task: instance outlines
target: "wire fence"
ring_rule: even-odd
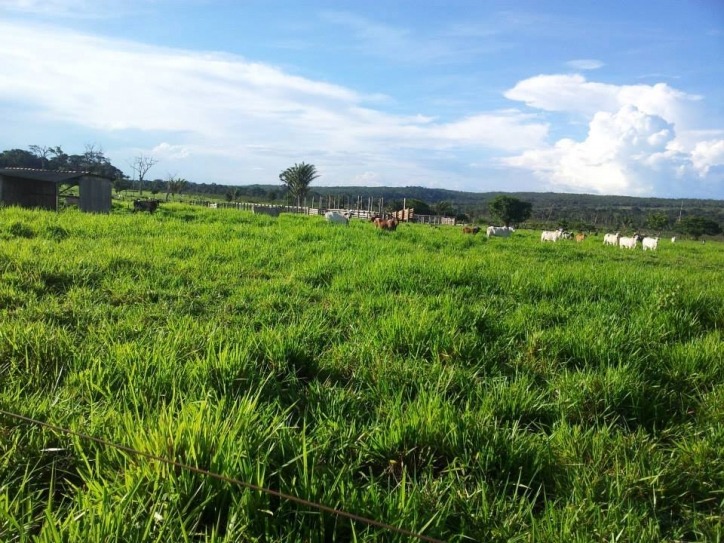
[[[373,527],[410,537],[430,543],[446,543],[442,540],[437,539],[383,522],[311,501],[299,497],[230,477],[139,450],[101,438],[52,424],[23,415],[0,409],[0,415],[40,427],[87,441],[91,441],[106,447],[111,447],[129,454],[168,465],[251,490],[263,493],[322,512],[344,518]]]

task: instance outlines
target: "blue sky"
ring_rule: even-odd
[[[180,176],[195,182],[230,184],[277,184],[280,171],[297,162],[313,163],[321,174],[315,185],[424,186],[474,191],[544,191],[724,199],[724,3],[717,1],[650,0],[589,2],[441,1],[347,1],[75,0],[0,0],[0,149],[61,145],[67,153],[82,153],[89,143],[101,148],[117,167],[132,175],[131,160],[142,154],[158,161],[146,177]]]

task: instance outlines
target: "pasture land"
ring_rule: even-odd
[[[449,541],[721,541],[724,536],[724,249],[720,243],[662,242],[654,253],[602,246],[602,237],[542,244],[539,232],[517,231],[509,240],[462,234],[459,228],[401,224],[396,232],[379,232],[370,224],[353,220],[348,228],[326,224],[321,217],[283,215],[277,219],[234,210],[215,210],[165,203],[155,215],[118,211],[109,216],[0,208],[0,408]],[[0,541],[407,541],[411,539],[87,441],[0,416]]]

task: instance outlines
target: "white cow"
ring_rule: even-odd
[[[649,250],[656,250],[658,244],[659,238],[644,237],[642,241],[642,246],[644,251]]]
[[[343,224],[348,227],[349,221],[349,214],[345,213],[345,215],[335,211],[327,211],[324,216],[326,221],[335,224]]]
[[[543,231],[541,235],[541,242],[548,241],[555,242],[559,240],[564,230],[560,229],[555,231]]]
[[[621,237],[619,240],[619,247],[622,248],[632,249],[636,248],[640,236],[635,234],[633,237]]]
[[[611,245],[615,246],[619,244],[620,234],[618,231],[617,233],[613,234],[609,233],[605,234],[603,243],[605,244],[603,245]]]
[[[676,242],[676,238],[675,236],[671,238],[671,243],[675,243]]]
[[[494,237],[509,237],[512,232],[514,231],[514,227],[501,227],[489,226],[486,231],[487,238]]]

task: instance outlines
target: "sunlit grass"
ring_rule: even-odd
[[[619,250],[592,236],[583,243],[540,244],[538,232],[518,231],[510,240],[463,236],[457,228],[402,224],[396,232],[378,232],[371,224],[353,220],[348,228],[331,226],[318,217],[283,215],[277,219],[243,212],[166,204],[154,215],[119,211],[107,216],[0,209],[0,407],[245,481],[275,489],[449,541],[686,541],[721,540],[724,478],[724,280],[724,254],[719,244],[662,243],[655,253]],[[402,541],[406,539],[269,496],[4,418],[0,427],[0,541]]]

